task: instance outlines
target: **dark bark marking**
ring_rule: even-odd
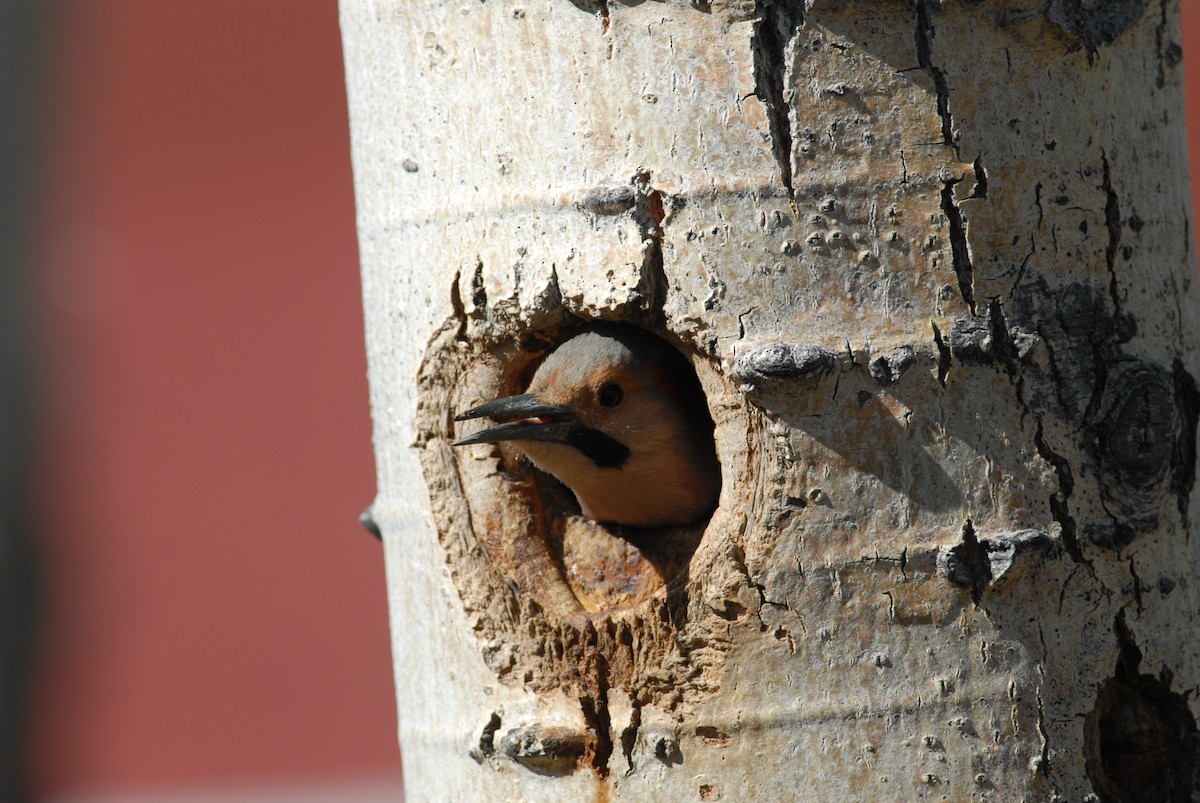
[[[910,344],[892,349],[887,352],[873,357],[868,364],[869,373],[876,382],[881,385],[889,385],[895,383],[917,360],[915,349]]]
[[[466,336],[467,318],[459,285],[461,278],[461,270],[457,270],[453,277],[450,288],[450,297],[452,316],[458,323],[458,327],[453,339],[462,342],[466,342]]]
[[[1085,422],[1091,422],[1097,419],[1099,410],[1104,400],[1104,390],[1107,385],[1110,367],[1106,352],[1099,343],[1090,339],[1092,382],[1090,395],[1081,420]]]
[[[1115,617],[1113,626],[1118,644],[1118,655],[1114,677],[1121,679],[1134,678],[1138,673],[1143,656],[1126,621],[1125,609],[1123,607]]]
[[[1104,379],[1104,361],[1112,357],[1112,346],[1117,340],[1118,327],[1112,317],[1107,292],[1084,282],[1073,282],[1065,287],[1051,288],[1040,278],[1037,283],[1020,289],[1014,300],[1014,307],[1023,319],[1036,321],[1037,332],[1047,347],[1051,388],[1067,421],[1073,425],[1082,426],[1088,413],[1094,413]]]
[[[994,355],[1005,366],[1010,382],[1014,388],[1016,399],[1021,409],[1021,421],[1032,412],[1026,393],[1025,376],[1020,364],[1032,351],[1034,343],[1040,341],[1038,337],[1025,332],[1019,332],[1015,335],[1005,318],[1002,304],[999,298],[993,298],[989,305],[989,320]]]
[[[1198,427],[1200,420],[1200,390],[1195,379],[1184,367],[1180,360],[1176,359],[1173,364],[1173,376],[1177,413],[1180,419],[1179,431],[1172,459],[1173,466],[1170,485],[1177,498],[1177,503],[1183,522],[1183,532],[1190,532],[1189,504],[1196,476],[1197,448],[1196,444]]]
[[[1016,383],[1020,378],[1020,359],[1028,354],[1028,343],[1024,349],[1017,343],[1005,317],[1002,304],[999,298],[992,298],[988,306],[988,325],[991,343],[991,352],[1005,367],[1010,380]],[[1029,409],[1023,398],[1019,398],[1022,408]]]
[[[1049,0],[1046,10],[1046,16],[1066,33],[1079,41],[1087,51],[1091,63],[1100,46],[1110,44],[1122,33],[1137,23],[1146,12],[1147,0],[1058,0]]]
[[[1008,295],[1010,299],[1016,291],[1024,278],[1028,264],[1034,255],[1036,250],[1036,242],[1034,236],[1030,234],[1029,243],[1029,250],[1023,258],[1018,268],[1016,276],[1009,291]]]
[[[1186,393],[1179,386],[1181,379],[1154,365],[1139,359],[1109,359],[1104,365],[1103,389],[1096,407],[1089,409],[1083,434],[1089,450],[1099,467],[1098,476],[1105,509],[1113,517],[1112,524],[1089,524],[1087,533],[1098,544],[1119,549],[1131,542],[1138,531],[1148,531],[1158,527],[1163,496],[1169,491],[1177,492],[1175,472],[1182,468],[1186,458],[1180,452],[1184,447]]]
[[[974,162],[973,167],[975,179],[975,184],[973,188],[971,197],[982,199],[987,198],[988,188],[988,179],[987,172],[982,163],[982,156],[978,156]]]
[[[957,157],[959,149],[954,136],[952,115],[949,106],[949,91],[944,72],[934,64],[932,59],[933,41],[935,34],[929,9],[929,0],[918,0],[916,4],[917,27],[916,32],[916,46],[919,66],[930,75],[935,87],[937,110],[941,123],[943,142],[954,149]]]
[[[1122,306],[1116,272],[1116,258],[1120,248],[1122,236],[1121,210],[1118,195],[1113,186],[1111,179],[1111,166],[1106,154],[1102,149],[1103,178],[1101,187],[1105,194],[1105,223],[1108,237],[1105,249],[1105,261],[1110,278],[1109,292],[1114,308],[1114,317],[1122,316]]]
[[[632,182],[635,193],[633,217],[640,227],[643,240],[646,246],[639,289],[643,297],[643,309],[647,316],[646,324],[651,328],[666,328],[662,310],[669,286],[665,270],[663,253],[664,225],[667,215],[666,207],[669,200],[662,191],[656,189],[650,184],[651,174],[647,171],[636,174]]]
[[[943,338],[940,330],[936,323],[931,321],[934,338],[939,354],[938,367],[938,383],[944,388],[946,385],[946,379],[950,368],[951,360],[951,355],[949,346]]]
[[[759,0],[758,6],[759,20],[754,24],[751,44],[755,71],[755,94],[763,103],[767,112],[773,152],[780,170],[780,177],[790,201],[794,201],[792,166],[792,150],[793,138],[787,94],[788,65],[786,59],[786,49],[796,32],[803,24],[803,11],[801,7],[790,9],[787,3],[765,3]]]
[[[1049,736],[1045,726],[1046,715],[1042,696],[1039,692],[1036,697],[1037,707],[1037,718],[1036,725],[1041,743],[1041,750],[1035,771],[1044,777],[1048,777],[1050,769],[1049,754]]]
[[[1100,687],[1094,707],[1085,720],[1085,769],[1100,800],[1137,803],[1192,801],[1197,779],[1196,771],[1200,766],[1200,739],[1186,697],[1170,690],[1174,674],[1164,665],[1158,677],[1140,672],[1143,655],[1126,620],[1126,612],[1123,607],[1115,616],[1113,628],[1117,642],[1118,654],[1113,676]]]
[[[610,28],[611,20],[611,10],[609,4],[609,0],[569,0],[570,3],[578,9],[598,17],[602,26],[602,35],[607,34]],[[608,49],[609,58],[611,59],[612,51],[612,46],[610,42]]]
[[[611,735],[611,718],[608,706],[608,697],[609,689],[607,660],[599,654],[593,654],[595,677],[595,686],[592,692],[581,696],[580,701],[582,713],[593,738],[591,766],[600,778],[606,778],[610,772],[609,763],[614,747]]]
[[[1025,530],[997,535],[988,539],[979,539],[969,518],[962,526],[960,543],[938,551],[937,566],[939,573],[952,584],[967,588],[975,607],[982,607],[983,593],[1006,576],[1014,576],[1039,562],[1054,546],[1054,540],[1042,530]]]
[[[471,757],[479,763],[495,754],[495,735],[501,726],[502,722],[498,713],[493,711],[488,722],[481,731],[477,746],[470,751]]]
[[[484,266],[482,260],[477,260],[471,283],[471,296],[473,305],[477,311],[484,309],[487,305],[487,295],[483,275]]]
[[[632,704],[632,710],[629,725],[623,729],[620,737],[621,741],[622,752],[626,760],[628,767],[626,775],[631,775],[635,770],[633,759],[633,753],[641,723],[641,704],[635,699]]]
[[[1157,55],[1156,70],[1156,88],[1163,89],[1165,82],[1164,60],[1165,56],[1164,49],[1165,32],[1167,25],[1167,17],[1166,0],[1160,0],[1159,6],[1160,18],[1155,29],[1155,51]]]
[[[949,339],[949,344],[953,358],[964,364],[980,365],[989,363],[994,359],[992,335],[988,321],[973,317],[958,317],[953,321]]]
[[[950,179],[944,181],[941,196],[941,208],[947,217],[953,269],[958,279],[959,290],[972,315],[978,314],[973,290],[973,267],[966,232],[966,225],[954,196],[954,186],[963,179]]]
[[[1155,367],[1138,361],[1126,361],[1117,365],[1112,386],[1105,395],[1107,412],[1098,427],[1099,457],[1110,466],[1121,484],[1140,488],[1154,486],[1162,481],[1171,465],[1178,443],[1177,401],[1171,378]]]
[[[1132,594],[1137,611],[1140,615],[1143,611],[1142,582],[1137,572],[1134,558],[1132,555],[1128,557],[1128,562],[1131,579],[1132,590]]]
[[[1059,482],[1059,490],[1049,498],[1049,505],[1053,518],[1058,522],[1062,531],[1064,547],[1073,560],[1079,563],[1086,563],[1078,541],[1076,522],[1069,512],[1069,499],[1074,489],[1074,476],[1069,462],[1050,447],[1046,441],[1042,423],[1039,419],[1034,438],[1035,446],[1039,455],[1053,466]]]
[[[948,552],[948,559],[946,569],[947,577],[951,582],[968,588],[972,601],[976,607],[980,605],[983,593],[991,579],[991,569],[986,550],[978,541],[971,520],[967,519],[962,526],[961,533],[962,542]]]

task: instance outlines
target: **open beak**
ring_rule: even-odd
[[[532,440],[566,442],[572,429],[578,422],[576,415],[570,407],[547,405],[538,400],[533,394],[523,394],[497,399],[477,406],[455,417],[455,422],[484,417],[493,419],[499,424],[455,441],[452,445],[457,446],[515,440]]]

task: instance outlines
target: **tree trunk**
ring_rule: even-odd
[[[0,5],[0,109],[5,119],[0,131],[0,231],[0,800],[16,803],[29,799],[28,751],[32,689],[37,655],[42,595],[41,555],[36,524],[36,433],[41,423],[36,402],[39,372],[35,282],[34,236],[41,193],[38,180],[49,61],[44,58],[52,13],[45,3],[18,0]]]
[[[373,507],[387,555],[402,750],[410,800],[642,800],[1191,799],[1200,767],[1192,698],[1200,682],[1198,539],[1191,540],[1200,365],[1176,0],[719,2],[342,2],[380,495]],[[582,521],[564,489],[503,450],[452,450],[455,411],[523,388],[539,359],[587,320],[635,323],[670,340],[692,360],[708,397],[724,479],[719,507],[706,524],[660,532],[623,531]]]

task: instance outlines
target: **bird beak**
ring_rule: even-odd
[[[455,421],[487,417],[500,423],[496,426],[485,429],[455,441],[452,445],[457,446],[515,440],[532,440],[566,442],[572,429],[578,422],[575,412],[570,407],[546,405],[531,393],[497,399],[477,406],[455,417]]]

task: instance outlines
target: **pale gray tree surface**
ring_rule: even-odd
[[[434,2],[342,0],[349,91],[379,489],[373,511],[386,545],[405,783],[413,800],[1084,800],[1190,800],[1200,768],[1193,703],[1200,676],[1194,497],[1200,354],[1176,1],[873,0],[869,2]],[[694,526],[650,531],[599,525],[580,517],[572,495],[504,446],[451,448],[471,428],[453,416],[486,400],[522,392],[542,358],[573,333],[594,320],[628,322],[666,338],[691,360],[708,398],[723,481],[713,517]]]

